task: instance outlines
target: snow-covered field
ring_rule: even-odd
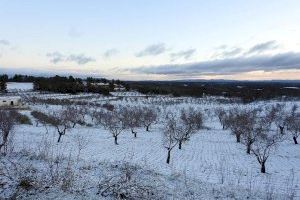
[[[234,136],[227,130],[223,130],[218,120],[213,114],[216,107],[229,107],[233,105],[226,103],[221,105],[215,98],[211,97],[204,99],[163,97],[163,96],[145,98],[135,93],[122,94],[113,94],[124,98],[107,99],[107,97],[82,95],[74,96],[82,101],[100,102],[104,99],[114,105],[138,105],[157,106],[163,113],[171,110],[177,111],[181,108],[190,106],[201,109],[206,116],[205,123],[206,129],[201,130],[184,145],[182,150],[175,148],[172,154],[170,164],[166,164],[167,151],[162,144],[162,124],[158,123],[152,126],[149,133],[143,128],[137,129],[137,138],[134,138],[129,130],[125,130],[118,139],[120,145],[115,145],[110,133],[101,126],[77,126],[67,131],[58,145],[56,142],[58,135],[55,129],[51,126],[35,125],[34,120],[29,111],[36,110],[47,112],[58,109],[59,105],[30,104],[27,110],[20,111],[32,119],[33,125],[18,125],[14,131],[14,152],[38,152],[45,148],[52,148],[52,153],[59,154],[63,152],[66,156],[79,159],[76,169],[88,166],[90,170],[82,175],[82,181],[96,184],[99,179],[99,173],[106,174],[114,173],[113,169],[102,163],[117,163],[124,162],[139,166],[154,173],[158,173],[157,177],[163,183],[168,194],[160,198],[177,199],[281,199],[288,199],[287,194],[294,192],[293,199],[300,199],[300,145],[294,145],[290,137],[282,142],[274,155],[271,155],[266,165],[267,174],[260,173],[260,168],[255,156],[246,154],[244,145],[237,144]],[[75,199],[74,193],[65,192],[63,196],[55,190],[40,196],[36,195],[32,198],[43,199],[47,197],[54,199]],[[87,189],[87,196],[78,196],[78,199],[97,199],[101,197],[92,189]],[[247,106],[259,107],[276,103],[275,101],[253,103]],[[53,95],[51,96],[62,100],[66,95]],[[49,98],[49,94],[44,96],[40,94],[34,94],[40,98]],[[300,105],[300,102],[284,102],[288,105],[296,104]],[[84,145],[79,154],[80,144],[79,139]],[[97,171],[95,165],[101,172]],[[147,173],[142,170],[142,174]]]
[[[9,92],[14,91],[25,91],[32,90],[33,88],[33,83],[29,82],[28,83],[24,82],[26,83],[12,82],[8,82],[7,85],[7,89]]]

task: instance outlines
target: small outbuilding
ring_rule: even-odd
[[[22,97],[16,96],[3,96],[1,97],[0,98],[0,107],[11,107],[20,106],[22,105],[21,98]]]

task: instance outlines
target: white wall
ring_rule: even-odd
[[[13,98],[15,99],[7,98],[0,98],[0,106],[20,106],[21,104],[21,100],[19,99]]]

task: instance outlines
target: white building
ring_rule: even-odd
[[[0,97],[0,107],[8,107],[6,106],[10,107],[11,105],[11,107],[16,106],[20,106],[22,105],[21,98],[22,97],[16,96],[4,96]]]

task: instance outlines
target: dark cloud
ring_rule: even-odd
[[[5,45],[6,46],[10,45],[10,42],[7,40],[1,39],[0,41],[0,45]]]
[[[87,63],[97,61],[94,58],[86,56],[83,54],[72,54],[66,59],[69,61],[75,62],[76,63],[80,65],[83,65]]]
[[[116,49],[110,49],[106,51],[105,51],[103,55],[104,58],[109,58],[119,53],[120,52]]]
[[[94,62],[95,60],[94,58],[86,56],[83,54],[73,54],[66,56],[61,53],[56,51],[57,52],[54,52],[46,54],[46,56],[50,58],[50,62],[56,64],[62,62],[71,61],[69,62],[74,62],[80,65],[83,65],[90,62]]]
[[[274,40],[270,41],[269,41],[262,43],[257,44],[252,47],[248,50],[247,54],[257,53],[261,53],[265,51],[274,49],[278,48],[278,45],[276,41]]]
[[[271,71],[275,70],[292,69],[300,69],[300,53],[289,52],[270,56],[260,56],[244,57],[240,57],[224,59],[219,59],[208,61],[192,63],[182,64],[178,64],[176,65],[172,64],[157,66],[150,66],[127,69],[132,72],[146,74],[155,74],[166,75],[170,74],[175,75],[205,75],[230,74],[260,70]]]
[[[163,53],[167,50],[165,45],[164,43],[160,43],[158,44],[154,44],[147,47],[143,50],[137,53],[136,56],[136,57],[151,56],[155,56],[159,55]]]
[[[196,49],[190,49],[188,50],[180,51],[175,53],[171,53],[170,56],[172,61],[175,61],[173,60],[184,58],[186,60],[190,59],[196,51]]]

